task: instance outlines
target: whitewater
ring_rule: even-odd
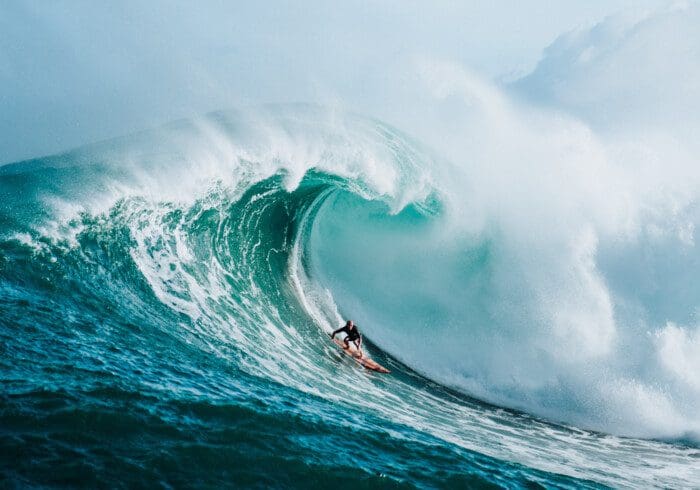
[[[472,136],[486,142],[508,133],[511,145],[486,145],[464,165],[454,156],[463,150],[441,151],[381,121],[327,107],[307,105],[268,106],[212,114],[43,158],[0,167],[0,334],[2,338],[2,475],[20,485],[180,485],[195,481],[208,485],[445,487],[502,485],[512,487],[694,487],[700,480],[698,348],[693,282],[700,266],[692,237],[697,216],[692,178],[660,195],[637,183],[632,193],[624,146],[599,140],[588,127],[559,115],[519,110],[489,88],[460,73],[486,109]],[[336,349],[326,336],[351,317],[365,334],[369,355],[393,371],[389,376],[365,371]],[[668,278],[669,288],[659,288],[657,278]]]

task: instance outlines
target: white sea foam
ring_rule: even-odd
[[[695,4],[639,19],[609,19],[592,29],[560,38],[533,74],[512,87],[499,88],[453,63],[418,60],[426,90],[416,89],[413,110],[421,113],[421,121],[406,121],[452,163],[445,168],[432,168],[432,178],[446,208],[439,225],[397,231],[398,224],[378,216],[382,209],[363,210],[363,204],[346,198],[322,215],[312,242],[314,271],[344,311],[356,317],[380,346],[427,375],[490,401],[591,428],[627,435],[679,438],[698,433],[700,425],[694,330],[672,326],[674,322],[690,323],[696,319],[698,262],[695,237],[700,179],[697,162],[697,111],[679,110],[700,102],[699,84],[686,84],[697,73],[697,61],[686,57],[700,46],[692,21],[700,11]],[[686,74],[665,71],[667,54],[685,56]],[[660,35],[674,42],[650,51],[643,48]],[[607,99],[611,76],[620,99]],[[480,246],[488,251],[484,263],[476,264]],[[522,98],[521,86],[539,97]],[[645,67],[640,80],[636,67]],[[667,106],[656,103],[660,94]]]

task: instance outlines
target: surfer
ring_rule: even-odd
[[[336,330],[329,336],[333,339],[335,335],[341,332],[345,332],[346,336],[344,339],[345,349],[349,349],[349,342],[352,341],[355,345],[361,357],[364,355],[361,348],[362,340],[362,336],[357,328],[354,324],[352,320],[348,320],[344,326]]]

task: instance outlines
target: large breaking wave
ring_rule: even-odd
[[[583,442],[592,434],[550,425],[434,392],[423,383],[437,383],[490,403],[581,428],[628,436],[697,441],[700,430],[697,364],[700,335],[692,323],[696,287],[689,283],[700,267],[692,241],[693,207],[673,210],[681,235],[663,234],[664,208],[635,215],[649,231],[632,238],[624,216],[601,220],[601,210],[582,204],[591,188],[599,198],[608,188],[579,180],[589,177],[551,168],[552,175],[529,175],[526,167],[512,175],[470,174],[399,131],[374,120],[308,106],[290,106],[214,115],[48,158],[5,166],[0,171],[3,293],[25,301],[32,321],[42,322],[41,304],[52,303],[72,328],[88,338],[82,348],[118,329],[139,340],[134,344],[113,341],[116,357],[99,360],[117,373],[131,368],[116,356],[144,354],[151,336],[168,338],[201,356],[225,359],[243,373],[270,380],[327,400],[351,402],[455,444],[544,470],[561,471],[561,466],[546,456],[567,446],[570,475],[589,478],[593,470],[632,482],[648,476],[636,463],[640,451],[653,452],[656,442],[599,438],[594,446]],[[371,355],[395,368],[392,377],[357,376],[324,337],[345,318],[354,318],[370,341]],[[184,384],[176,372],[151,373],[161,389],[188,394],[208,391],[216,379]],[[693,449],[669,446],[679,459],[664,458],[664,473],[692,477],[682,463]],[[649,276],[674,275],[674,280],[690,290],[663,289]],[[547,190],[562,186],[569,196],[552,212]],[[173,355],[167,347],[156,355]]]

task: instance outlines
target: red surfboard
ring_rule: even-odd
[[[366,369],[382,373],[390,373],[390,371],[373,360],[366,355],[361,355],[353,343],[349,343],[349,347],[345,348],[344,341],[334,337],[333,342],[341,348],[344,353],[354,358],[355,361]]]

